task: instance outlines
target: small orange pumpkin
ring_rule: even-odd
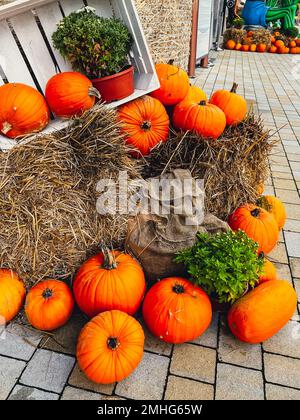
[[[261,197],[258,201],[258,205],[269,212],[273,215],[278,225],[279,230],[282,230],[286,222],[287,214],[286,215],[286,210],[284,205],[277,197],[271,196],[267,195],[269,196],[265,196]]]
[[[234,50],[236,46],[236,42],[233,40],[228,40],[226,44],[226,48],[230,50]]]
[[[18,313],[20,311],[24,301],[26,293],[25,287],[23,282],[16,273],[9,269],[0,269],[0,325],[6,324],[12,320]]]
[[[257,206],[251,204],[247,204],[240,207],[229,217],[228,222],[233,231],[242,230],[259,245],[258,254],[262,252],[266,255],[273,250],[277,243],[278,242],[279,234],[278,226],[274,217],[274,216],[265,210]]]
[[[271,42],[273,45],[276,41],[276,40],[275,36],[271,36]]]
[[[19,83],[9,83],[0,87],[0,134],[4,135],[10,138],[15,138],[41,131],[48,125],[50,118],[49,110],[46,102],[42,94],[32,87]]]
[[[275,267],[273,263],[264,257],[264,254],[261,254],[260,258],[264,258],[264,261],[263,272],[260,276],[259,280],[259,284],[269,281],[277,280],[277,272]]]
[[[269,48],[269,52],[272,53],[276,53],[277,51],[277,47],[274,45],[273,45]]]
[[[235,47],[235,50],[239,51],[240,49],[241,51],[242,44],[238,42]]]
[[[74,306],[74,300],[71,292],[68,286],[64,282],[56,280],[46,280],[34,285],[27,295],[25,305],[25,313],[30,324],[35,328],[44,331],[52,331],[64,325],[68,321],[72,314]]]
[[[257,45],[255,44],[251,44],[250,47],[250,51],[252,52],[256,52],[257,50]]]
[[[266,341],[277,333],[284,327],[293,315],[297,304],[297,297],[295,291],[288,281],[280,280],[264,282],[233,304],[228,314],[228,324],[233,334],[241,341],[252,344],[257,344]]]
[[[97,89],[93,87],[92,82],[87,77],[80,73],[76,72],[64,72],[55,75],[48,81],[45,92],[47,101],[53,113],[58,117],[67,118],[74,116],[80,116],[83,112],[92,108],[95,103],[95,98],[100,98],[100,95]]]
[[[258,44],[257,49],[258,52],[262,53],[266,52],[267,48],[267,45],[263,43],[259,43],[261,44]]]
[[[283,48],[284,46],[285,48],[285,43],[281,40],[276,40],[275,42],[275,46],[279,49]]]
[[[126,143],[138,150],[137,155],[143,156],[149,155],[152,149],[159,143],[167,140],[169,133],[169,118],[165,108],[158,100],[149,96],[145,96],[120,107],[118,111],[118,116],[122,126],[122,130],[126,137]]]
[[[240,49],[244,52],[248,52],[250,48],[250,45],[245,44],[241,46],[243,47]]]
[[[299,37],[296,41],[297,46],[300,47],[300,39]]]
[[[142,359],[144,346],[144,333],[142,327],[134,318],[123,312],[115,310],[102,313],[97,316],[87,323],[80,333],[77,346],[77,359],[80,368],[91,381],[102,384],[108,384],[121,381],[132,373]]]
[[[164,105],[168,106],[172,106],[177,104],[184,99],[188,92],[190,87],[189,78],[187,73],[182,69],[173,65],[174,60],[170,60],[169,64],[156,64],[155,68],[159,79],[160,84],[160,88],[151,93],[151,96],[157,99]]]
[[[248,31],[247,33],[247,37],[251,38],[252,36],[253,38],[254,32],[252,31]]]
[[[217,139],[222,135],[226,127],[226,118],[224,112],[218,107],[203,100],[199,103],[191,103],[187,105],[175,107],[173,115],[173,123],[175,128],[187,131],[191,131],[203,137]]]
[[[291,47],[290,49],[290,53],[293,54],[297,54],[300,52],[298,50],[300,49],[297,47]]]
[[[243,121],[246,116],[247,112],[247,104],[245,99],[241,96],[236,93],[238,86],[235,82],[232,87],[231,91],[223,90],[216,91],[213,95],[210,101],[211,104],[215,105],[221,109],[224,113],[226,117],[226,121],[227,125],[232,126],[236,125]]]
[[[191,341],[201,335],[207,329],[211,322],[212,316],[212,308],[211,303],[206,293],[200,288],[194,285],[185,279],[173,277],[165,279],[158,282],[150,289],[145,298],[143,306],[143,317],[146,324],[151,333],[165,342],[177,344]]]
[[[296,41],[290,41],[289,46],[291,48],[297,47],[297,45]]]
[[[107,247],[102,246],[99,254],[91,258],[82,265],[76,276],[73,284],[73,288],[75,299],[80,309],[90,317],[95,316],[102,312],[110,310],[120,310],[131,315],[135,314],[139,308],[146,290],[146,285],[144,273],[139,263],[129,255],[118,251],[111,252]]]
[[[199,103],[202,101],[207,101],[207,96],[205,92],[198,87],[193,85],[191,86],[190,86],[189,90],[186,96],[177,106],[183,106],[188,105],[191,103]]]

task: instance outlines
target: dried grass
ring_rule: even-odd
[[[0,154],[0,265],[13,268],[28,284],[46,277],[65,277],[73,275],[83,261],[90,255],[96,252],[100,241],[104,240],[108,243],[117,246],[122,243],[127,230],[127,217],[122,215],[112,216],[99,216],[96,211],[96,182],[105,177],[118,177],[120,170],[126,170],[132,178],[139,177],[138,161],[131,160],[119,130],[115,112],[102,105],[98,105],[81,118],[76,120],[63,131],[36,137],[22,142],[11,150]]]
[[[224,220],[240,205],[244,203],[255,203],[258,197],[257,190],[259,184],[264,183],[269,174],[268,157],[276,141],[272,137],[270,132],[264,130],[262,119],[250,113],[242,124],[237,127],[227,128],[221,138],[216,141],[212,140],[202,139],[192,133],[180,134],[173,132],[168,142],[155,149],[147,160],[143,172],[145,177],[159,176],[163,172],[180,168],[189,169],[195,178],[204,179],[206,198],[206,209],[215,215]]]
[[[228,41],[231,40],[235,41],[237,43],[243,43],[243,41],[245,38],[247,34],[248,33],[244,30],[242,29],[230,28],[226,30],[223,35],[223,39],[224,47],[225,47]]]

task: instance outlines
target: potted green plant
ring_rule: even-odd
[[[197,243],[192,247],[179,252],[176,258],[176,262],[184,264],[193,282],[204,289],[211,297],[214,302],[217,309],[227,309],[233,303],[246,293],[258,283],[260,274],[262,273],[264,261],[258,255],[258,244],[248,237],[244,232],[240,231],[237,232],[229,231],[228,232],[215,235],[204,234],[200,233],[197,236]]]
[[[89,77],[100,93],[103,101],[110,102],[121,99],[132,94],[134,90],[134,69],[129,60],[129,54],[132,44],[132,37],[127,27],[120,20],[113,18],[104,18],[95,14],[95,10],[89,7],[86,7],[65,17],[58,25],[57,30],[53,33],[52,38],[54,47],[60,52],[63,57],[71,63],[74,70],[82,73]]]

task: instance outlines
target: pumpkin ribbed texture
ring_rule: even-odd
[[[11,270],[7,269],[0,269],[0,325],[4,323],[10,322],[18,313],[20,311],[23,304],[26,292],[24,284],[22,280],[18,276],[18,275]]]

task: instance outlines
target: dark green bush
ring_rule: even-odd
[[[290,38],[294,38],[293,39],[298,37],[299,33],[299,29],[296,27],[292,27],[288,28],[282,31],[284,34],[286,36]]]
[[[112,18],[104,18],[97,16],[91,8],[84,8],[79,11],[71,13],[60,22],[57,29],[53,34],[52,38],[54,46],[61,54],[66,59],[72,64],[73,69],[83,73],[92,79],[111,75],[120,72],[128,63],[128,56],[132,43],[132,38],[130,33],[126,26],[119,20]]]

